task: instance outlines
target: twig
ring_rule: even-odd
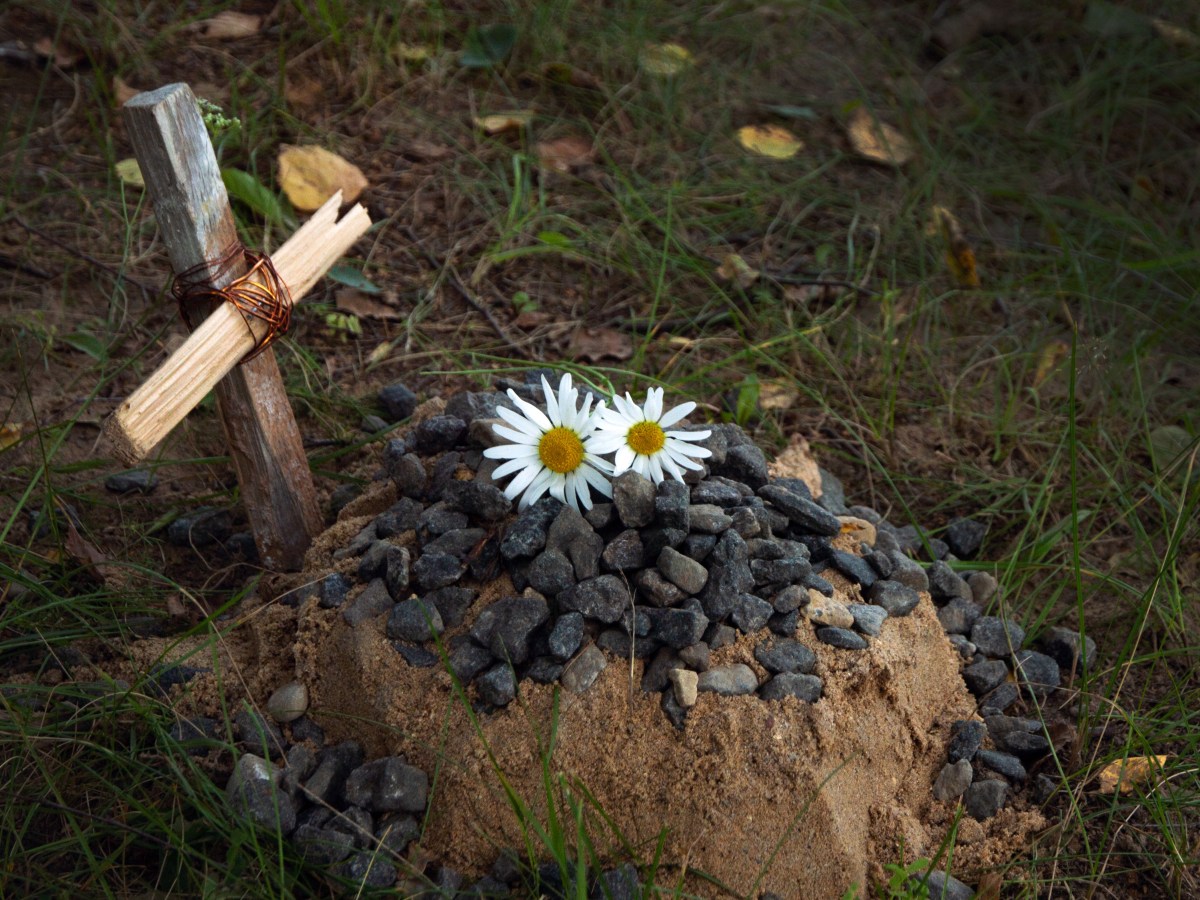
[[[463,283],[448,262],[441,260],[431,251],[422,245],[421,240],[409,226],[401,226],[401,232],[407,237],[411,244],[435,270],[443,272],[451,285],[470,306],[481,315],[510,349],[524,358],[528,358],[529,352],[511,337],[487,307],[482,304]]]
[[[43,231],[24,222],[21,218],[14,216],[13,221],[24,230],[94,266],[107,272],[115,279],[126,281],[142,290],[149,300],[158,296],[158,289],[150,287],[137,279],[103,262]],[[41,271],[29,274],[38,274],[44,277],[50,277]],[[23,268],[22,271],[30,271]]]

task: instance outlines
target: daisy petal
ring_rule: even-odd
[[[663,388],[652,388],[647,391],[647,397],[644,409],[646,417],[649,421],[657,422],[662,413]]]
[[[509,393],[511,399],[532,423],[536,425],[544,431],[548,431],[554,427],[547,416],[539,408],[518,396],[510,389]],[[510,422],[512,421],[505,417]]]
[[[680,431],[670,431],[666,433],[669,438],[674,438],[678,440],[693,441],[699,441],[707,439],[712,434],[711,430],[690,432]]]
[[[661,427],[665,428],[675,424],[684,418],[697,407],[697,403],[689,401],[678,406],[667,412],[659,419],[658,423]]]
[[[497,480],[502,479],[512,474],[525,468],[530,468],[536,473],[541,464],[535,460],[515,459],[504,463],[496,468],[492,474],[492,479]]]
[[[533,446],[522,444],[506,444],[485,449],[482,454],[487,458],[496,459],[531,459],[537,457],[537,449]]]
[[[532,483],[542,470],[541,466],[525,466],[513,479],[506,490],[506,495],[510,491],[514,492],[509,497],[514,496],[524,490]],[[501,469],[512,465],[512,461],[501,467]],[[504,477],[498,475],[493,477]],[[497,473],[501,470],[497,468]]]

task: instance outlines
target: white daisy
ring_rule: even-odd
[[[665,431],[668,427],[677,423],[697,407],[689,401],[663,413],[663,388],[650,388],[644,406],[639,407],[627,392],[624,398],[613,396],[614,409],[600,411],[599,433],[589,446],[593,452],[601,454],[615,453],[614,477],[630,469],[659,484],[668,476],[682,482],[684,469],[698,470],[703,467],[694,460],[711,456],[711,450],[687,443],[704,440],[710,436],[711,431]]]
[[[548,491],[550,495],[578,509],[592,508],[589,486],[608,498],[612,495],[609,477],[613,466],[594,452],[589,444],[594,438],[598,419],[605,407],[603,400],[589,413],[593,397],[589,394],[581,409],[577,408],[578,389],[573,386],[570,373],[563,375],[556,396],[543,375],[542,382],[547,408],[545,413],[510,390],[507,394],[523,415],[504,407],[498,408],[498,413],[512,428],[496,424],[492,430],[512,443],[485,449],[484,455],[490,458],[507,460],[492,473],[496,480],[518,472],[504,491],[510,501],[521,494],[518,510],[524,510]]]

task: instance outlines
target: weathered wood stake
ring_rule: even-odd
[[[215,382],[220,418],[262,562],[271,569],[296,569],[302,566],[304,554],[322,523],[300,434],[271,349],[242,365],[235,364],[255,342],[238,312],[222,303],[181,349],[106,423],[105,434],[114,452],[128,463],[140,458],[195,405]],[[218,258],[238,237],[220,172],[192,91],[184,84],[174,84],[136,96],[125,105],[125,120],[172,265],[177,274]],[[337,255],[320,254],[320,269],[293,251],[289,264],[294,286],[276,254],[277,271],[291,287],[307,290],[323,272],[370,224],[365,212],[358,208],[354,223],[336,233]],[[314,239],[328,236],[336,206],[311,228],[304,245],[311,251]],[[213,286],[221,288],[247,271],[239,259]]]

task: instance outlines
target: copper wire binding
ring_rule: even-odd
[[[243,364],[261,353],[289,329],[293,302],[289,290],[267,255],[250,250],[236,240],[215,260],[207,260],[180,273],[173,279],[170,290],[179,307],[180,314],[190,331],[193,327],[192,311],[202,303],[206,312],[216,303],[230,302],[241,315],[256,344],[238,363]],[[245,274],[234,279],[226,287],[214,288],[213,283],[223,281],[240,257],[248,267]],[[261,338],[255,337],[251,319],[256,319],[266,323],[268,328]]]

